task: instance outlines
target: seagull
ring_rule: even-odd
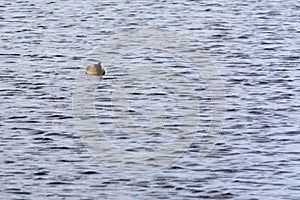
[[[95,75],[100,75],[101,79],[105,74],[105,69],[101,62],[97,63],[99,64],[92,64],[88,66],[87,66],[86,70],[86,74]]]

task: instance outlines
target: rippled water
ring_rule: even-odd
[[[243,1],[239,0],[185,1],[84,1],[69,0],[64,2],[44,1],[20,1],[12,2],[4,1],[0,6],[0,35],[1,39],[0,60],[0,106],[1,110],[0,121],[1,132],[0,149],[1,154],[0,175],[0,191],[2,199],[201,199],[298,199],[300,195],[299,124],[300,103],[298,98],[300,82],[299,63],[300,47],[299,30],[300,6],[299,1]],[[121,31],[147,27],[153,27],[172,30],[198,40],[209,54],[223,79],[226,96],[226,117],[221,135],[212,152],[204,158],[199,157],[197,146],[191,146],[186,155],[173,164],[155,172],[135,175],[115,171],[105,167],[91,155],[81,142],[75,124],[72,106],[73,87],[82,63],[99,43],[108,37]],[[99,101],[109,94],[115,76],[120,75],[119,68],[127,57],[123,57],[107,68],[107,76],[96,89],[95,105],[98,116],[103,115]],[[170,91],[163,90],[171,102],[170,106],[173,117],[178,117],[176,98]],[[147,117],[140,108],[133,105],[131,116],[147,124]],[[199,96],[206,97],[205,84],[199,79]],[[166,134],[161,140],[150,134],[146,138],[153,142],[167,142]],[[135,55],[131,55],[131,65],[142,63]],[[144,143],[142,150],[154,148],[148,143]],[[111,137],[121,143],[123,139],[116,134]],[[145,99],[137,95],[134,100],[143,103]],[[157,65],[164,63],[164,60],[154,60]],[[146,86],[142,86],[137,93],[143,93]],[[206,121],[205,117],[201,128],[207,128]],[[105,119],[110,120],[109,114]]]

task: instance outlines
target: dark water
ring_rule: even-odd
[[[0,167],[0,187],[1,199],[179,199],[298,199],[300,195],[300,135],[299,121],[300,105],[299,95],[300,77],[299,1],[243,1],[239,0],[187,1],[82,1],[71,0],[62,2],[46,1],[32,1],[2,2],[0,6],[0,35],[1,39],[0,60],[0,126],[1,130],[0,141],[1,162]],[[72,100],[74,83],[82,63],[93,49],[107,37],[125,30],[146,27],[154,27],[172,30],[198,40],[209,54],[223,79],[226,96],[226,117],[221,135],[212,152],[203,159],[193,153],[192,147],[184,157],[173,164],[155,172],[136,175],[117,172],[105,167],[92,156],[82,144],[77,133],[73,115]],[[108,72],[105,90],[97,89],[98,94],[108,92],[113,79]],[[143,121],[143,116],[134,116]],[[114,65],[110,71],[114,74]]]

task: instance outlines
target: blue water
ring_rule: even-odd
[[[181,199],[298,199],[300,195],[300,142],[300,115],[300,101],[298,97],[300,82],[300,40],[299,34],[300,2],[292,0],[282,1],[243,1],[239,0],[185,1],[174,0],[170,1],[84,1],[69,0],[65,1],[4,1],[0,6],[0,111],[0,150],[1,154],[0,175],[0,189],[1,199]],[[78,71],[92,50],[108,37],[126,30],[138,29],[152,27],[170,30],[197,40],[209,55],[219,72],[224,84],[226,100],[225,120],[221,134],[211,152],[204,158],[197,155],[197,147],[190,146],[183,157],[172,164],[154,172],[141,174],[128,174],[107,167],[93,156],[81,142],[76,126],[72,104],[73,91]],[[104,94],[110,94],[114,81],[114,77],[122,73],[120,66],[127,58],[122,57],[113,64],[107,67],[106,77],[97,88],[95,98],[105,98]],[[132,110],[143,115],[132,115],[132,120],[141,120],[144,125],[148,123],[146,111],[133,105]],[[146,139],[154,143],[161,142],[166,143],[171,134],[168,130],[162,138],[149,134]],[[96,114],[100,117],[103,104],[95,102]],[[138,65],[141,60],[133,56],[130,62],[131,66]],[[210,119],[208,113],[204,112],[202,128],[208,128],[204,121]],[[153,147],[148,143],[142,143],[141,151],[146,151],[148,146],[153,152]],[[165,98],[162,102],[174,109],[178,105],[175,100],[169,105]],[[111,139],[126,145],[118,135],[112,135]],[[147,99],[136,97],[142,108]],[[178,110],[172,109],[174,119],[179,116]],[[106,115],[100,119],[111,121],[112,116]],[[176,99],[172,93],[168,93],[167,99]],[[203,82],[199,80],[199,87],[205,90]],[[161,64],[168,61],[158,60]]]

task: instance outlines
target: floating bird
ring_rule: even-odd
[[[105,74],[105,69],[101,62],[97,63],[99,64],[93,64],[89,65],[86,69],[86,74],[94,75],[98,75],[102,78]]]

